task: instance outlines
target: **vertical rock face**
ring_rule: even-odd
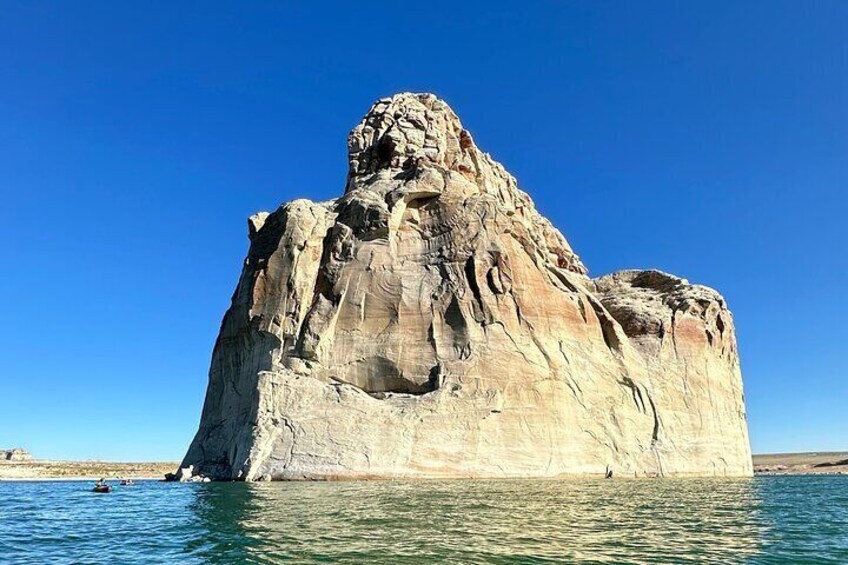
[[[593,280],[564,237],[540,214],[512,176],[476,146],[451,109],[434,95],[405,93],[377,102],[349,136],[349,171],[343,197],[329,202],[293,201],[272,212],[249,218],[250,250],[215,347],[200,428],[182,464],[194,473],[218,479],[264,479],[475,476],[547,476],[603,472],[607,464],[620,475],[751,475],[752,469],[733,321],[723,299],[714,291],[657,271],[624,271]]]

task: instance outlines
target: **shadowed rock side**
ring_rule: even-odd
[[[214,351],[207,394],[199,430],[183,462],[181,474],[226,479],[364,478],[369,477],[519,477],[602,472],[608,464],[618,476],[686,474],[750,475],[752,470],[733,322],[722,298],[714,291],[657,271],[627,271],[593,280],[561,234],[540,214],[512,176],[476,146],[451,109],[432,94],[402,94],[377,102],[349,137],[349,172],[343,197],[329,202],[296,201],[249,218],[250,250]]]

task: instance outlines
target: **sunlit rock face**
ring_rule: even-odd
[[[349,171],[343,196],[330,202],[295,201],[249,218],[250,250],[214,350],[206,399],[199,430],[181,466],[215,479],[277,479],[403,477],[529,477],[603,473],[608,465],[618,476],[693,475],[751,475],[752,467],[732,316],[717,292],[658,271],[625,271],[593,280],[562,234],[540,215],[510,173],[477,147],[452,110],[434,95],[406,93],[378,101],[348,137]]]

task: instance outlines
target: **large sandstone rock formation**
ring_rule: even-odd
[[[626,271],[593,279],[561,233],[546,220],[503,167],[478,149],[451,109],[432,94],[402,94],[377,102],[349,136],[349,171],[343,197],[330,202],[295,201],[249,218],[250,250],[215,347],[200,428],[184,460],[182,474],[242,480],[359,477],[499,477],[601,474],[608,465],[619,475],[750,475],[752,470],[733,320],[722,297],[713,290],[658,271]]]

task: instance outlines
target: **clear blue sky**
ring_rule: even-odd
[[[737,323],[753,447],[756,452],[848,449],[848,324],[848,195],[848,2],[528,2],[472,7],[470,2],[385,3],[187,3],[45,2],[3,2],[0,22],[0,446],[22,445],[42,458],[181,459],[198,423],[212,347],[247,249],[246,217],[296,197],[324,199],[340,194],[345,181],[345,136],[375,99],[403,90],[436,92],[454,107],[481,147],[503,163],[567,237],[595,276],[622,268],[659,268],[720,289],[728,299]]]

